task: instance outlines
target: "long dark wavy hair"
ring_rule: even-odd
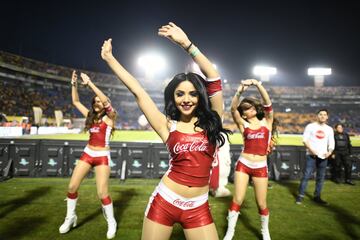
[[[180,120],[181,113],[176,106],[174,97],[174,93],[176,88],[180,83],[184,81],[188,81],[192,83],[196,90],[198,94],[199,99],[197,108],[194,111],[195,116],[199,119],[194,123],[194,129],[198,127],[204,130],[208,138],[210,143],[215,146],[219,144],[220,148],[224,143],[225,139],[221,132],[225,133],[228,139],[228,134],[233,133],[229,130],[223,128],[221,119],[217,112],[211,109],[211,104],[204,84],[205,80],[199,75],[194,73],[181,73],[174,76],[174,77],[165,88],[164,96],[165,100],[165,112],[166,116],[172,120]]]
[[[102,109],[100,113],[99,115],[99,113],[95,111],[94,107],[95,101],[96,103],[95,98],[98,96],[94,95],[91,102],[91,109],[90,109],[86,118],[84,132],[86,132],[90,130],[92,124],[99,121],[100,120],[106,115],[105,109]],[[116,129],[115,128],[116,116],[113,120],[114,122],[114,126],[111,131],[111,137]],[[108,101],[110,102],[109,98]],[[117,117],[117,114],[116,115]]]
[[[263,104],[262,103],[259,99],[251,97],[245,97],[240,103],[237,109],[239,111],[241,118],[244,114],[244,110],[245,111],[251,108],[251,107],[255,107],[256,112],[257,112],[256,116],[260,121],[265,117],[265,113]],[[277,130],[277,126],[279,125],[279,121],[278,120],[274,118],[273,120],[272,127],[272,132],[271,132],[273,140],[276,141],[276,139],[278,135]],[[245,121],[248,121],[246,118]]]

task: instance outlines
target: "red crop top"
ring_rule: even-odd
[[[167,175],[170,179],[180,184],[193,187],[202,187],[208,185],[213,161],[215,154],[215,147],[209,144],[207,136],[204,131],[195,133],[183,133],[176,130],[176,121],[172,127],[166,143],[168,150],[171,156],[170,165]]]
[[[243,152],[246,153],[260,155],[266,155],[270,139],[271,139],[271,134],[269,130],[266,126],[263,125],[259,128],[255,130],[251,129],[250,129],[248,124],[247,123],[244,127],[244,131],[243,135],[244,141],[244,145]]]
[[[89,128],[90,138],[88,144],[92,146],[101,147],[108,147],[111,133],[112,127],[108,125],[103,121],[99,122],[101,123],[94,123],[92,124],[90,130]]]

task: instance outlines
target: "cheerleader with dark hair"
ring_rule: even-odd
[[[271,101],[267,92],[260,82],[254,79],[251,79],[242,81],[235,95],[232,100],[231,110],[233,118],[243,136],[244,144],[243,150],[236,164],[234,184],[235,184],[235,193],[228,212],[228,228],[224,240],[229,240],[233,238],[236,224],[240,211],[241,205],[244,200],[250,176],[252,178],[254,186],[256,200],[261,220],[261,232],[264,240],[270,240],[270,235],[268,226],[269,218],[269,211],[266,200],[268,183],[267,155],[269,152],[269,144],[271,140],[272,132],[276,132],[273,126],[273,113]],[[258,90],[262,98],[263,102],[255,98],[245,98],[240,102],[239,98],[244,91],[251,86],[255,86]]]
[[[111,159],[110,154],[109,140],[113,132],[117,114],[111,105],[109,100],[100,89],[99,90],[86,74],[81,72],[82,84],[90,87],[96,95],[92,99],[90,111],[80,102],[77,87],[77,73],[73,71],[71,83],[72,85],[72,101],[74,105],[86,118],[85,131],[89,131],[90,135],[89,141],[72,174],[68,188],[67,199],[67,211],[65,221],[59,228],[59,232],[63,234],[68,232],[71,228],[77,226],[77,216],[75,212],[78,195],[78,190],[83,179],[93,167],[95,168],[96,182],[98,196],[101,201],[104,214],[108,225],[107,238],[111,239],[115,237],[117,224],[114,216],[113,205],[108,190],[108,182],[110,174],[110,170],[109,163]]]
[[[176,75],[165,88],[165,115],[160,111],[148,94],[135,78],[123,68],[119,62],[112,55],[111,39],[105,41],[102,50],[102,56],[117,76],[134,95],[137,102],[150,124],[166,145],[171,156],[169,169],[151,196],[146,210],[143,222],[142,239],[151,240],[164,240],[170,238],[174,223],[178,222],[183,226],[186,239],[206,239],[214,240],[218,239],[216,228],[213,222],[208,203],[209,179],[216,149],[223,144],[228,131],[222,127],[221,118],[223,110],[223,102],[221,81],[218,73],[212,64],[188,38],[186,34],[172,22],[160,28],[158,34],[169,39],[187,51],[207,78],[206,80],[194,73],[181,73]]]

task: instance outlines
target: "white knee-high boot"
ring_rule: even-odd
[[[229,209],[228,214],[228,218],[227,216],[228,223],[228,227],[226,233],[226,234],[223,240],[231,240],[233,238],[235,231],[235,229],[239,214],[241,213],[237,211],[230,211]]]
[[[115,237],[117,225],[116,221],[114,217],[113,203],[111,201],[111,203],[106,205],[102,205],[104,216],[106,220],[108,225],[107,238],[107,239],[111,239]]]
[[[268,228],[269,222],[269,214],[267,215],[260,215],[261,219],[261,231],[263,239],[264,240],[271,240],[269,230],[269,226]]]
[[[78,198],[74,199],[67,198],[66,200],[67,202],[67,212],[66,217],[64,223],[60,226],[59,231],[62,234],[67,233],[71,228],[72,227],[76,227],[77,223],[77,217],[75,211]]]

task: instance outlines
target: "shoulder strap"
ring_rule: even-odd
[[[169,131],[172,132],[176,130],[176,127],[177,121],[173,120],[171,122],[171,126]]]

